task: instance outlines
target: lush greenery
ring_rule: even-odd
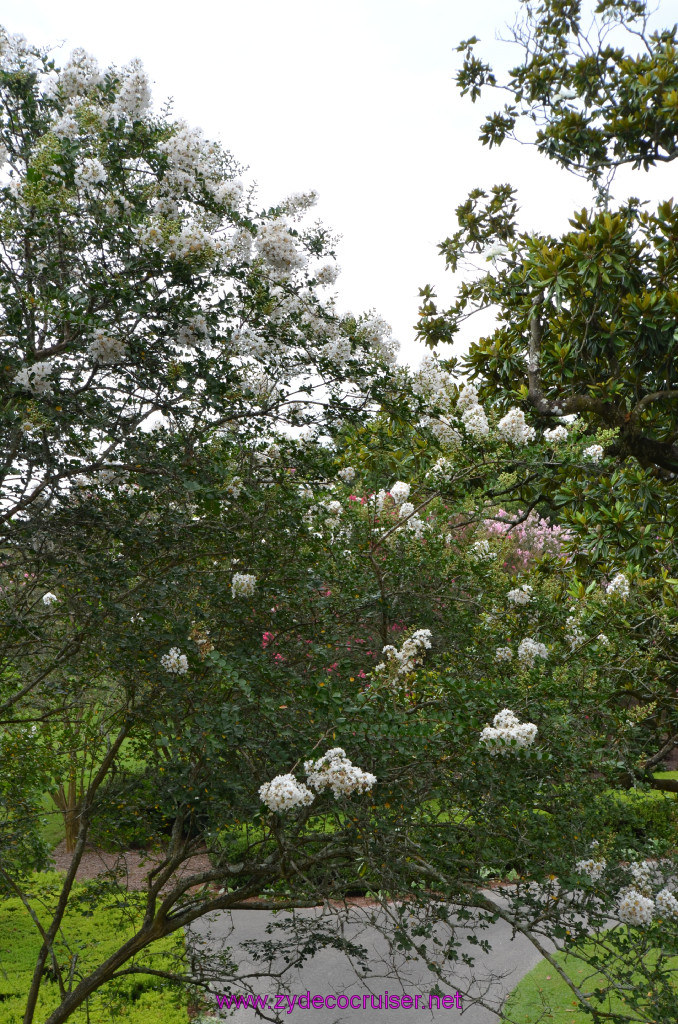
[[[678,908],[674,894],[677,781],[658,772],[678,744],[675,679],[678,590],[673,533],[676,435],[671,276],[677,263],[670,208],[651,216],[633,202],[614,213],[605,159],[581,121],[613,127],[619,98],[641,111],[654,70],[580,34],[579,2],[528,4],[519,40],[528,58],[508,83],[518,107],[486,139],[498,144],[537,103],[560,161],[586,169],[595,187],[591,208],[562,239],[518,235],[507,186],[459,207],[459,231],[442,246],[453,269],[470,252],[486,257],[487,272],[464,283],[451,310],[440,311],[425,288],[421,332],[435,348],[474,307],[497,306],[501,327],[472,348],[463,365],[430,355],[416,372],[397,366],[389,329],[377,315],[341,317],[334,308],[332,236],[304,219],[313,195],[295,195],[262,212],[229,153],[151,107],[141,65],[103,71],[82,51],[57,70],[47,55],[3,35],[0,80],[5,168],[0,186],[2,318],[2,492],[0,881],[8,902],[23,894],[26,909],[40,907],[30,871],[47,863],[44,794],[60,807],[71,862],[56,899],[37,913],[35,959],[24,993],[23,1024],[39,1018],[45,991],[60,993],[44,1024],[60,1024],[121,984],[145,983],[142,959],[211,910],[311,905],[358,891],[412,895],[389,915],[392,942],[423,951],[445,988],[460,955],[459,921],[474,912],[480,930],[501,916],[541,948],[545,936],[565,950],[576,944],[607,980],[595,995],[575,994],[596,1020],[606,1000],[625,990],[636,1020],[669,1023]],[[138,911],[125,938],[74,962],[58,938],[83,899],[74,877],[89,841],[111,850],[148,847],[155,859],[139,898],[125,896],[121,878],[87,891],[96,915],[122,900]],[[599,3],[598,17],[643,43],[669,84],[678,69],[671,33],[648,34],[643,3]],[[186,957],[173,963],[170,981],[187,989],[239,983],[238,964]],[[348,949],[318,921],[312,930],[280,940],[290,959],[301,962],[326,944]],[[458,83],[466,92],[497,83],[468,42]],[[592,48],[609,74],[594,96],[581,50]],[[477,884],[494,873],[515,883],[496,901]],[[625,123],[618,125],[621,161],[642,144]],[[179,874],[194,852],[210,851],[211,868]],[[652,986],[630,984],[652,950]]]
[[[124,898],[100,885],[75,885],[70,906],[54,949],[55,955],[72,966],[74,976],[89,969],[134,932],[135,915],[139,910],[139,901],[133,893]],[[92,995],[86,1005],[71,1015],[74,1021],[114,1019],[121,1011],[129,1024],[185,1024],[187,1013],[185,992],[167,984],[160,975],[137,973]],[[39,935],[20,898],[9,897],[0,904],[0,947],[3,968],[0,980],[0,1022],[13,1024],[23,1015],[26,991],[29,985],[40,943]],[[36,908],[38,919],[47,922],[52,914],[63,881],[57,874],[41,873],[27,879],[26,890]],[[158,943],[154,949],[139,960],[139,967],[162,972],[171,972],[183,953],[183,942],[180,935]],[[48,972],[40,993],[37,1012],[45,1018],[59,1003],[61,998],[56,978]]]

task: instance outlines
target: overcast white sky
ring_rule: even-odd
[[[121,64],[140,56],[153,82],[156,110],[167,96],[174,97],[176,114],[220,141],[249,169],[247,177],[258,181],[263,206],[296,191],[314,188],[321,194],[316,216],[343,237],[339,247],[341,307],[358,312],[373,307],[392,324],[405,360],[417,364],[423,348],[414,341],[419,286],[430,282],[451,299],[453,286],[436,246],[457,227],[453,211],[473,187],[508,181],[518,187],[524,227],[545,230],[565,229],[569,213],[589,203],[587,186],[535,155],[530,148],[511,144],[490,152],[476,140],[483,108],[459,97],[452,78],[461,56],[453,51],[460,40],[475,34],[484,42],[482,55],[500,67],[516,63],[519,50],[495,39],[517,12],[518,0],[356,0],[195,0],[188,4],[120,0],[104,5],[81,0],[4,0],[1,21],[9,31],[22,33],[32,42],[64,45],[55,57],[60,64],[75,46],[82,46],[105,64]],[[652,194],[673,195],[673,173],[670,164],[653,175]],[[678,0],[660,0],[660,21],[666,25],[678,20]],[[463,350],[486,326],[469,322],[458,347]],[[640,171],[634,175],[633,193],[646,194],[648,181]]]

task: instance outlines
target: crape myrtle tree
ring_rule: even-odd
[[[318,290],[334,277],[329,236],[296,220],[311,200],[300,195],[262,214],[237,183],[232,158],[165,113],[155,117],[141,66],[104,72],[81,51],[61,71],[17,37],[3,38],[3,251],[5,476],[3,480],[2,880],[7,892],[22,894],[41,940],[22,1006],[23,1021],[63,1022],[96,993],[130,977],[192,986],[249,984],[227,958],[188,957],[170,971],[153,966],[153,943],[215,909],[316,904],[359,887],[413,895],[399,910],[385,903],[386,920],[400,946],[424,948],[441,984],[466,966],[469,998],[484,998],[447,902],[484,924],[499,914],[540,942],[541,933],[573,945],[593,925],[617,915],[618,970],[606,982],[610,988],[652,976],[633,996],[640,1019],[655,1020],[671,989],[667,960],[646,959],[646,949],[675,951],[671,870],[648,878],[641,842],[600,829],[600,797],[626,773],[643,781],[660,731],[675,729],[675,709],[657,683],[676,620],[671,582],[620,561],[611,569],[590,563],[524,501],[524,478],[541,471],[554,442],[529,426],[518,409],[493,411],[431,359],[414,376],[394,367],[394,345],[378,317],[339,317]],[[131,834],[155,845],[133,937],[93,967],[64,948],[76,872],[89,837],[123,850]],[[52,791],[64,812],[73,858],[52,902],[41,903],[23,872],[40,861],[38,795]],[[572,473],[588,480],[596,471],[584,422],[559,439]],[[292,963],[327,943],[356,952],[319,921],[309,934],[290,938]],[[88,888],[87,899],[130,910],[123,879],[114,874]],[[517,878],[508,906],[479,891],[482,868]],[[626,681],[659,697],[647,715]],[[211,868],[193,868],[189,858],[209,842]],[[654,636],[635,628],[652,615]],[[588,856],[596,834],[605,848]]]

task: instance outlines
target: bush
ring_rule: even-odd
[[[602,795],[599,801],[602,827],[631,842],[652,839],[674,845],[678,844],[678,804],[672,796],[663,792],[631,790],[627,792],[608,792]]]

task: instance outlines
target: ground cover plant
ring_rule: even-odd
[[[640,33],[649,56],[635,63],[590,37],[610,78],[600,99],[583,56],[578,2],[522,5],[527,65],[510,79],[516,103],[533,103],[570,162],[576,145],[597,190],[589,224],[560,239],[518,238],[506,188],[459,208],[460,231],[442,247],[451,266],[470,248],[488,268],[443,312],[425,288],[420,330],[435,349],[473,305],[496,304],[503,326],[472,348],[463,366],[431,354],[415,372],[398,365],[389,327],[375,314],[340,316],[331,289],[337,274],[329,231],[306,220],[314,195],[295,195],[261,211],[233,156],[163,110],[155,113],[142,65],[104,69],[79,50],[62,70],[19,38],[3,35],[0,59],[5,160],[0,195],[2,317],[2,572],[0,881],[6,901],[23,895],[26,921],[35,907],[31,870],[48,865],[43,794],[56,794],[72,859],[49,915],[41,917],[33,969],[24,991],[23,1023],[59,1024],[144,971],[139,959],[212,910],[327,905],[354,891],[410,896],[387,915],[392,943],[423,952],[443,987],[473,961],[460,951],[460,921],[476,916],[479,942],[499,916],[543,950],[546,937],[564,950],[606,931],[606,997],[626,988],[647,948],[656,952],[651,988],[634,988],[628,999],[635,1021],[669,1021],[676,936],[674,780],[659,771],[678,744],[674,665],[678,602],[672,520],[675,500],[671,269],[676,259],[671,209],[649,217],[629,203],[617,228],[598,169],[610,162],[582,128],[574,99],[555,99],[563,81],[595,119],[620,132],[621,159],[649,149],[614,119],[615,98],[642,109],[652,75],[677,75],[671,32],[647,34],[643,3],[600,3],[598,18]],[[58,943],[63,924],[80,899],[75,873],[91,840],[112,851],[145,846],[153,856],[132,935],[75,963]],[[162,972],[162,982],[199,1000],[210,986],[248,988],[236,962],[187,953]],[[327,945],[349,952],[319,921],[312,931],[276,939],[295,965]],[[468,42],[458,84],[472,92],[494,79]],[[124,896],[123,879],[115,875],[92,899],[93,913]],[[490,873],[514,881],[498,900],[478,886]],[[574,999],[601,1021],[600,1005],[568,980]],[[40,1000],[55,979],[60,1000],[44,1014]],[[190,870],[190,857],[207,849],[211,866]],[[662,353],[666,387],[658,380],[653,353]]]
[[[183,938],[177,935],[156,945],[152,953],[139,961],[140,972],[94,995],[71,1018],[76,1021],[115,1019],[116,1013],[124,1012],[124,1019],[134,1024],[184,1024],[187,1019],[187,1001],[185,993],[168,991],[162,983],[162,971],[172,970],[175,960],[183,955]],[[134,932],[134,914],[140,909],[133,893],[122,900],[99,883],[88,886],[79,884],[74,887],[73,898],[54,949],[57,959],[71,963],[74,972],[77,964],[96,963],[101,956],[117,947],[121,937],[129,937]],[[40,943],[39,933],[19,897],[7,897],[2,903],[0,910],[0,943],[3,971],[0,987],[0,1022],[11,1024],[23,1015],[26,993]],[[48,920],[53,911],[62,880],[57,873],[42,872],[26,879],[26,888],[39,919]],[[37,1008],[39,1014],[45,1018],[61,1001],[57,978],[48,971],[42,986]]]

